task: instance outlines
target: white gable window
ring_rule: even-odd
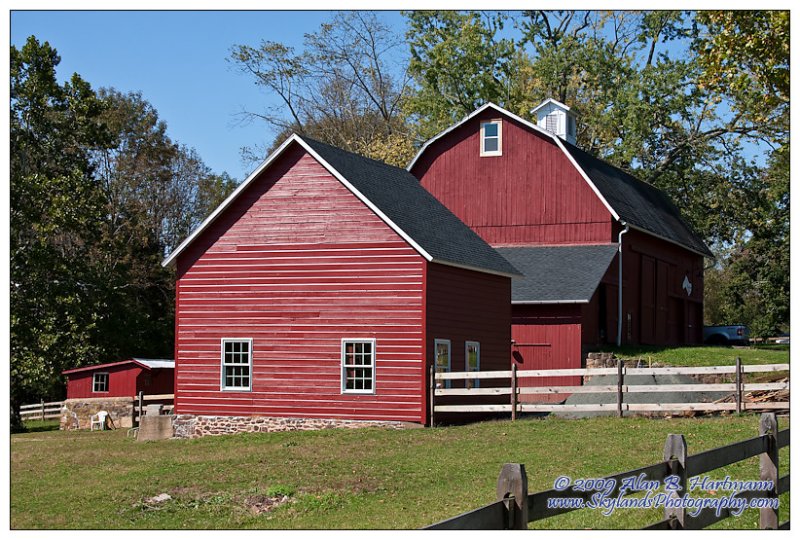
[[[502,124],[501,120],[497,119],[481,123],[481,135],[480,139],[481,143],[480,152],[480,156],[484,157],[493,156],[498,156],[502,155]]]
[[[222,355],[221,384],[222,390],[237,391],[251,391],[252,348],[252,339],[248,338],[240,339],[223,338],[222,341]]]
[[[435,373],[446,373],[451,371],[451,344],[450,340],[442,339],[435,339]],[[450,380],[447,381],[441,381],[436,383],[437,388],[450,388]]]
[[[96,372],[93,376],[93,393],[107,393],[109,390],[109,373],[105,372]]]
[[[343,339],[341,351],[342,380],[341,387],[342,393],[375,394],[375,339]]]
[[[465,367],[467,372],[476,372],[480,371],[480,343],[475,341],[466,341],[465,346]],[[472,380],[468,379],[466,383],[468,388],[479,387],[480,380]]]

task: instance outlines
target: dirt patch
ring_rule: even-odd
[[[273,497],[265,495],[253,495],[248,497],[244,501],[245,507],[253,514],[259,514],[271,511],[280,506],[289,503],[293,499],[286,495]]]

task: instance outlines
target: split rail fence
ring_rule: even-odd
[[[533,370],[517,370],[516,366],[504,371],[466,372],[435,372],[431,367],[429,393],[430,415],[432,424],[437,413],[510,413],[512,421],[519,413],[532,412],[614,412],[622,418],[625,411],[638,412],[734,411],[738,413],[747,410],[783,410],[789,408],[789,401],[780,401],[749,403],[744,400],[745,392],[760,391],[789,390],[789,382],[766,382],[744,383],[745,374],[789,371],[789,364],[743,365],[738,357],[735,365],[723,366],[645,368],[627,367],[620,361],[615,368],[596,368]],[[733,402],[648,403],[625,403],[624,395],[632,393],[697,392],[731,392],[735,398]],[[707,384],[625,384],[625,376],[630,375],[706,375],[710,374],[722,375],[730,374],[735,376],[735,382]],[[616,393],[616,403],[576,404],[524,403],[519,400],[521,395],[574,394],[589,394]],[[599,375],[616,375],[616,384],[606,385],[557,386],[520,386],[519,379],[573,376],[591,377]],[[508,396],[505,404],[436,404],[436,398],[445,396]],[[499,386],[488,388],[465,384],[463,388],[447,388],[447,381],[499,380],[509,379],[508,386]]]
[[[667,436],[662,462],[606,477],[601,480],[613,480],[614,490],[607,493],[608,497],[617,498],[624,479],[632,478],[662,483],[668,476],[679,476],[679,490],[665,492],[670,500],[682,498],[687,493],[688,479],[759,455],[759,480],[771,482],[771,489],[742,491],[735,494],[734,498],[747,499],[751,505],[759,505],[753,499],[768,499],[777,503],[778,495],[789,492],[790,475],[779,477],[779,449],[790,444],[790,429],[779,431],[775,413],[764,413],[760,419],[759,436],[689,456],[685,437],[681,435],[671,434]],[[571,501],[590,501],[603,487],[593,491],[578,490],[574,484],[562,490],[553,489],[527,494],[527,478],[523,464],[506,464],[501,470],[497,486],[497,501],[487,505],[426,527],[439,530],[470,529],[527,529],[528,523],[579,510],[581,505],[551,505],[548,500],[567,498]],[[716,508],[708,506],[693,516],[686,508],[664,508],[664,519],[642,528],[652,530],[702,529],[734,515],[729,508]],[[789,521],[779,523],[779,507],[775,503],[769,507],[759,507],[759,529],[789,529]],[[633,489],[626,492],[631,494],[643,491]]]

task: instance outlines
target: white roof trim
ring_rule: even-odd
[[[245,190],[260,173],[279,156],[283,153],[295,136],[294,135],[288,139],[259,165],[205,220],[177,247],[173,250],[167,258],[162,262],[162,266],[165,267],[172,263],[180,253],[184,251],[194,240],[205,229],[238,197],[241,192]]]
[[[555,142],[587,183],[595,194],[600,200],[611,214],[615,220],[620,221],[620,217],[607,201],[596,186],[590,179],[583,169],[579,165],[575,160],[571,154],[567,151],[559,136],[554,137]]]
[[[407,242],[421,255],[428,261],[432,261],[433,257],[408,235],[387,216],[365,196],[348,181],[332,166],[320,156],[301,138],[295,134],[289,139],[296,141],[347,188],[352,193],[376,214],[400,236]]]
[[[291,143],[296,142],[336,178],[352,193],[378,216],[421,255],[428,261],[433,261],[433,257],[408,235],[348,181],[332,166],[320,156],[298,135],[293,134],[244,180],[232,194],[209,215],[192,234],[188,237],[162,262],[162,266],[166,266],[172,263],[194,240],[200,234],[258,177],[260,173],[281,155]],[[482,269],[479,271],[488,272]]]
[[[547,105],[552,103],[566,110],[566,111],[570,111],[570,107],[563,103],[552,98],[548,98],[536,107],[531,110],[531,115],[537,111]]]
[[[425,143],[407,167],[409,172],[425,150],[434,142],[438,140],[448,133],[454,130],[485,110],[490,107],[533,130],[553,140],[588,184],[617,222],[620,218],[617,213],[610,205],[584,171],[573,158],[563,145],[561,139],[556,135],[542,128],[537,125],[514,114],[493,103],[489,102],[484,105],[465,118],[460,122],[440,133]]]

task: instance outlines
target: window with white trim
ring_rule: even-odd
[[[498,119],[481,123],[480,150],[480,156],[484,157],[491,156],[498,156],[502,155],[502,121]]]
[[[221,384],[222,390],[239,391],[251,391],[252,351],[252,339],[248,338],[223,338],[221,344],[221,351],[222,355],[221,360],[222,367],[221,372]]]
[[[435,339],[435,373],[446,373],[451,371],[451,344],[450,340],[442,339]],[[450,380],[446,381],[439,381],[435,384],[437,388],[450,388]]]
[[[375,393],[375,339],[343,339],[341,351],[342,379],[342,393],[348,393],[371,394]]]
[[[109,391],[109,372],[97,372],[93,374],[93,393],[105,393]]]
[[[465,367],[467,372],[476,372],[480,371],[480,343],[475,341],[465,341]],[[466,388],[480,387],[480,380],[478,379],[473,380],[469,379],[466,382]]]

